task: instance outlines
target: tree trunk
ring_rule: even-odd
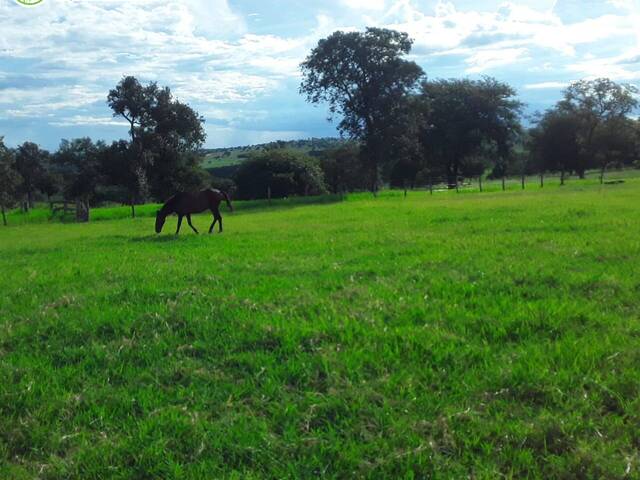
[[[76,221],[79,223],[85,223],[89,221],[89,207],[88,202],[78,199],[76,201]]]
[[[479,178],[479,188],[480,192],[483,192],[482,179],[482,175],[480,175]]]
[[[564,186],[565,182],[564,175],[565,172],[563,171],[561,171],[561,186]]]
[[[5,213],[5,207],[3,203],[2,205],[0,205],[1,212],[3,221],[3,225],[6,226],[7,226],[6,214]]]
[[[133,199],[131,201],[130,207],[131,205],[131,212],[132,218],[135,218],[135,203]]]
[[[505,181],[505,177],[503,175],[502,178],[502,191],[505,191],[506,189]]]
[[[455,172],[449,171],[447,174],[447,186],[449,190],[456,188],[457,182],[457,173]]]
[[[521,179],[522,188],[524,191],[525,187],[525,176],[523,173]]]
[[[542,172],[540,175],[540,187],[543,188],[544,186],[544,175]]]
[[[600,184],[602,185],[604,180],[605,168],[607,168],[603,165],[601,169],[600,176]]]

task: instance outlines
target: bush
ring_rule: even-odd
[[[367,176],[360,159],[360,147],[354,143],[348,143],[322,152],[320,163],[320,167],[323,171],[325,183],[328,189],[333,193],[337,193],[345,191],[367,190],[366,180]]]
[[[287,150],[277,149],[279,150],[267,150],[251,155],[249,159],[240,166],[234,178],[237,189],[237,199],[257,199],[266,198],[269,187],[273,198],[282,198],[294,195],[318,195],[326,193],[322,171],[316,161],[301,153]]]

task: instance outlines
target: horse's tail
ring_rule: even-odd
[[[231,203],[230,199],[227,193],[223,191],[224,192],[221,192],[231,212],[232,210],[233,212],[233,207]]]

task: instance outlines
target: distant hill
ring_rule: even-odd
[[[350,141],[339,138],[327,137],[325,138],[311,138],[302,140],[282,141],[278,141],[253,145],[211,149],[202,149],[201,152],[204,157],[202,166],[218,177],[231,177],[239,165],[248,158],[251,153],[262,150],[276,148],[280,148],[300,151],[311,156],[319,156],[323,151],[343,145]]]

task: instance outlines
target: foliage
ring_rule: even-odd
[[[5,212],[15,204],[18,198],[18,193],[22,180],[21,176],[15,168],[13,153],[5,146],[3,137],[0,137],[0,207],[2,211],[3,224],[7,225]]]
[[[634,86],[616,83],[607,78],[600,78],[592,80],[581,80],[573,83],[563,92],[563,98],[555,107],[559,113],[567,117],[571,116],[580,127],[576,132],[576,137],[580,151],[578,161],[572,166],[582,178],[586,169],[595,166],[603,167],[609,161],[600,147],[610,141],[619,147],[623,137],[617,134],[617,127],[625,128],[624,123],[631,112],[638,107],[638,101],[635,97],[639,90]],[[606,140],[605,136],[610,136],[610,140]]]
[[[33,205],[33,196],[37,189],[38,184],[41,180],[45,173],[44,164],[48,160],[49,152],[41,149],[35,143],[29,142],[25,142],[17,148],[15,155],[15,167],[21,177],[22,181],[20,187],[21,193],[27,196],[27,204],[30,209]]]
[[[240,166],[234,178],[235,183],[238,189],[237,196],[241,199],[249,199],[266,198],[269,190],[272,197],[277,198],[287,197],[293,195],[317,195],[326,192],[322,172],[316,160],[297,152],[278,149],[272,149],[256,153],[248,160]]]
[[[579,138],[580,123],[574,115],[565,113],[556,109],[547,111],[538,121],[537,126],[530,131],[531,144],[530,145],[531,151],[541,171],[555,171],[566,172],[580,168],[581,160]]]
[[[64,194],[66,198],[77,200],[88,214],[91,202],[95,199],[98,186],[102,183],[101,169],[102,165],[102,159],[107,146],[102,142],[93,143],[89,137],[70,140],[63,140],[53,158],[53,162],[56,166],[57,172],[61,174],[64,179]]]
[[[417,64],[401,58],[410,52],[412,43],[407,34],[386,29],[368,28],[365,32],[336,32],[320,41],[301,65],[303,79],[300,89],[310,103],[328,102],[331,114],[342,116],[338,127],[341,132],[362,141],[363,159],[368,168],[370,188],[375,191],[380,184],[380,170],[390,158],[390,147],[393,141],[395,123],[407,106],[407,94],[413,90],[423,71]]]
[[[333,193],[340,193],[361,190],[366,190],[369,186],[366,181],[366,175],[360,157],[360,147],[356,142],[351,142],[339,147],[324,151],[320,159],[320,167],[322,170],[325,184],[328,190]]]
[[[521,132],[519,117],[522,105],[516,98],[516,91],[511,87],[488,76],[480,80],[456,79],[428,81],[423,82],[421,93],[427,121],[423,129],[421,137],[427,162],[432,171],[446,175],[449,185],[455,185],[458,176],[476,174],[485,168],[481,165],[491,159],[497,163],[506,164],[510,157],[513,146]]]
[[[124,77],[109,94],[107,101],[115,116],[121,116],[129,122],[131,142],[129,146],[129,153],[125,154],[122,143],[113,146],[111,154],[120,171],[118,182],[127,192],[127,201],[133,206],[138,200],[142,200],[150,192],[156,199],[163,199],[179,191],[199,188],[207,176],[199,167],[200,161],[199,150],[206,137],[203,125],[205,119],[190,107],[174,98],[169,87],[159,88],[154,81],[143,87],[135,77]],[[117,167],[111,167],[111,172],[115,171]]]

